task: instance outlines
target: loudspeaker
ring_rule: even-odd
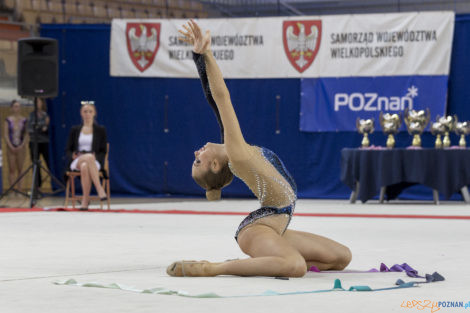
[[[48,98],[57,96],[58,88],[58,47],[57,40],[49,38],[35,37],[37,38],[26,38],[18,40],[18,66],[17,77],[18,95],[25,96]]]

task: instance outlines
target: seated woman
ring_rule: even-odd
[[[216,116],[220,117],[224,139],[224,144],[208,143],[196,152],[191,174],[198,184],[206,190],[206,197],[210,200],[220,199],[221,189],[232,181],[232,173],[242,179],[260,201],[261,207],[248,215],[241,223],[236,232],[235,237],[242,251],[252,258],[233,260],[219,263],[188,261],[178,261],[168,266],[167,273],[172,276],[208,276],[225,275],[302,277],[311,266],[315,266],[321,270],[343,270],[351,261],[351,252],[347,247],[327,238],[314,234],[287,229],[293,214],[296,200],[296,184],[280,159],[271,151],[265,148],[247,144],[244,139],[226,85],[210,48],[210,32],[203,34],[195,21],[190,21],[184,31],[180,31],[184,36],[183,40],[193,45],[194,57],[208,101],[216,104]]]
[[[66,146],[66,154],[68,158],[68,168],[73,171],[80,171],[81,175],[81,182],[83,194],[80,210],[88,210],[89,199],[91,188],[91,183],[93,183],[101,201],[107,200],[107,196],[105,191],[100,182],[99,176],[99,172],[104,166],[105,157],[107,150],[107,137],[105,127],[97,124],[95,120],[96,114],[96,109],[93,101],[82,101],[82,105],[80,111],[83,123],[79,125],[76,125],[71,128]]]

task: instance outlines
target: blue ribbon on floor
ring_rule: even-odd
[[[420,281],[414,282],[412,283],[419,284],[430,283],[434,282],[443,281],[445,280],[445,278],[437,272],[432,273],[434,274],[426,274],[424,278],[425,278],[425,281]],[[400,279],[398,279],[396,283],[396,285],[398,285],[409,284]],[[421,277],[420,275],[419,277]]]

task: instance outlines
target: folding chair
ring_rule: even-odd
[[[81,201],[82,195],[75,194],[75,178],[81,176],[81,173],[78,171],[67,171],[65,175],[67,176],[66,189],[65,202],[64,207],[67,208],[68,206],[68,202],[72,200],[72,206],[75,210],[75,205],[76,201]],[[111,195],[110,190],[109,167],[109,163],[108,158],[110,146],[107,142],[107,152],[106,152],[104,168],[99,172],[101,183],[106,192],[107,196],[107,203],[108,211],[110,208],[110,199]],[[90,201],[95,200],[101,200],[100,199],[99,196],[90,196]],[[100,209],[102,209],[104,204],[100,201]]]

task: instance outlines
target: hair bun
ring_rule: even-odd
[[[206,199],[210,201],[214,201],[222,199],[221,198],[221,189],[213,189],[209,190],[206,190]]]

